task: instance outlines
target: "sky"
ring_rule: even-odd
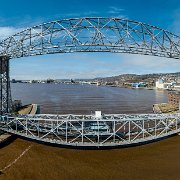
[[[21,0],[11,1],[6,0],[1,2],[0,11],[0,40],[1,40],[15,33],[24,29],[41,23],[64,18],[85,17],[119,17],[142,22],[157,26],[174,33],[180,35],[180,0],[127,0],[129,1],[121,0],[66,0],[68,1],[60,0],[31,0],[27,1]],[[105,53],[74,53],[72,54],[62,54],[48,55],[29,57],[11,60],[10,72],[11,78],[20,79],[45,79],[49,78],[62,79],[66,78],[67,79],[104,77],[117,75],[121,74],[132,73],[140,74],[153,73],[180,72],[180,61],[172,59],[138,55]]]

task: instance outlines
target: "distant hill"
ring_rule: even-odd
[[[101,82],[104,82],[109,83],[113,85],[114,84],[124,85],[124,84],[140,82],[144,82],[152,86],[154,85],[156,80],[162,78],[167,81],[180,81],[180,72],[175,72],[177,73],[162,73],[144,74],[140,75],[134,74],[124,74],[116,76],[101,78],[97,78],[95,79]]]

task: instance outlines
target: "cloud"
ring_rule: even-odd
[[[91,11],[86,11],[82,12],[84,11],[79,12],[63,13],[54,15],[54,18],[67,18],[71,17],[72,18],[79,17],[92,16],[96,15],[100,15],[100,12],[95,11],[91,10],[93,11],[89,10]]]
[[[0,41],[7,38],[16,33],[21,31],[22,29],[22,28],[8,27],[0,27]]]
[[[40,79],[55,78],[59,79],[68,78],[88,78],[103,77],[114,76],[122,74],[133,73],[137,74],[160,73],[178,72],[180,68],[180,64],[179,60],[171,59],[160,57],[147,56],[143,55],[138,55],[110,53],[72,53],[67,54],[57,54],[44,56],[30,57],[26,58],[18,59],[11,61],[11,77],[17,79]]]
[[[122,61],[122,67],[123,67],[125,71],[130,71],[133,73],[143,74],[152,73],[164,73],[179,71],[180,67],[180,60],[168,58],[158,57],[143,55],[121,55]]]
[[[109,16],[113,16],[114,18],[114,16],[119,18],[128,19],[128,16],[124,13],[125,11],[125,9],[120,8],[113,6],[111,6],[107,9],[109,9],[107,12],[107,13]]]
[[[111,14],[117,14],[122,13],[123,10],[124,12],[124,9],[115,7],[114,6],[110,6],[112,7],[109,7],[109,9],[108,13]]]
[[[64,13],[55,15],[54,17],[58,18],[59,17],[63,18],[68,17],[80,17],[95,16],[102,16],[102,14],[106,16],[108,15],[109,17],[109,15],[123,18],[127,18],[127,14],[126,16],[123,12],[125,11],[124,9],[113,6],[111,6],[106,8],[102,11],[97,11],[93,10],[85,11],[78,12],[68,13]]]
[[[41,17],[37,17],[35,18],[29,15],[27,15],[24,17],[23,18],[19,17],[15,17],[12,19],[11,19],[0,17],[0,23],[5,25],[0,27],[0,41],[7,38],[8,37],[29,27],[31,27],[45,22],[49,22],[54,20],[55,19],[67,18],[74,17],[80,17],[97,16],[101,16],[102,12],[93,10],[85,11],[82,10],[81,12],[76,12],[62,13],[53,15],[50,17],[43,18]],[[125,10],[120,8],[119,8],[112,6],[110,7],[105,9],[103,14],[105,14],[115,16],[121,18],[127,18],[127,16],[121,13]],[[7,23],[5,23],[13,20],[16,24],[16,27],[10,26],[6,26]]]
[[[1,41],[17,33],[22,31],[23,30],[29,28],[27,27],[32,27],[32,26],[40,24],[46,21],[44,20],[46,19],[40,18],[33,18],[30,16],[26,16],[20,19],[21,18],[14,18],[12,21],[16,22],[16,26],[9,26],[3,25],[5,26],[0,26],[0,41]],[[2,22],[7,22],[9,21],[8,17],[7,19],[2,17],[0,17],[0,23],[3,24],[5,24]]]

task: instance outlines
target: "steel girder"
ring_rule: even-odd
[[[1,93],[0,102],[0,113],[1,115],[7,113],[9,113],[11,109],[11,98],[10,85],[9,68],[9,57],[5,56],[0,56],[0,95]]]
[[[0,129],[8,132],[32,139],[45,142],[59,144],[63,145],[87,147],[101,147],[127,145],[135,144],[139,143],[143,143],[163,138],[180,132],[180,114],[149,114],[133,115],[112,114],[108,115],[104,115],[100,118],[96,118],[95,116],[91,115],[24,115],[19,115],[15,117],[11,116],[2,116],[0,121],[1,125]]]
[[[18,58],[28,56],[40,55],[45,54],[61,53],[80,52],[110,52],[125,53],[149,55],[172,58],[179,59],[180,57],[180,37],[163,29],[140,22],[133,21],[119,18],[105,18],[96,17],[92,18],[80,18],[64,19],[50,22],[42,24],[29,28],[10,37],[0,42],[0,51],[1,55],[5,55],[11,58]]]

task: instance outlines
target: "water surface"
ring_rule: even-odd
[[[21,99],[23,104],[35,103],[40,105],[41,109],[41,113],[55,113],[62,114],[66,113],[79,114],[89,114],[96,110],[100,110],[104,113],[152,113],[152,104],[158,103],[167,102],[167,93],[164,91],[151,90],[137,89],[131,89],[115,87],[110,87],[90,85],[84,85],[62,84],[31,84],[15,83],[11,84],[12,94],[13,99]]]

